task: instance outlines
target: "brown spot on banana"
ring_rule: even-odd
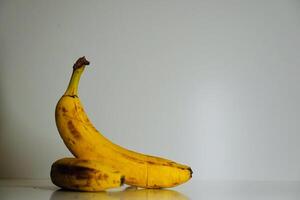
[[[161,187],[155,184],[150,188],[156,189],[160,189]]]
[[[174,164],[170,164],[170,162],[166,163],[158,163],[151,161],[146,161],[148,164],[153,165],[164,166],[171,167],[175,167],[174,163],[175,164],[173,161]],[[178,169],[185,170],[190,170],[191,172],[191,169],[189,168],[187,168],[176,166]]]
[[[189,166],[188,168],[182,167],[177,166],[178,169],[185,170],[189,170]]]
[[[77,139],[81,138],[81,134],[80,133],[75,127],[72,121],[70,119],[67,124],[68,128],[74,137],[76,139]]]
[[[144,161],[131,156],[121,152],[116,152],[118,153],[122,156],[128,159],[136,162],[141,164],[145,164],[145,162]]]
[[[105,181],[108,177],[108,175],[107,174],[103,174],[103,178]]]
[[[103,180],[108,178],[108,175],[105,179],[104,176],[104,174],[100,173],[99,175],[98,173],[97,179],[99,180]]]
[[[88,173],[83,173],[81,174],[75,174],[75,178],[78,180],[88,180],[93,177],[92,176],[92,175]]]
[[[86,180],[86,185],[87,187],[91,186],[91,179],[89,179],[93,177],[88,177],[87,182]]]
[[[80,185],[76,184],[74,184],[73,187],[77,189],[81,188],[80,187]]]
[[[75,141],[68,137],[66,139],[68,142],[69,143],[73,144],[74,146],[75,142]]]
[[[62,95],[65,97],[76,98],[80,98],[76,95]]]
[[[59,173],[73,175],[80,175],[79,178],[79,179],[84,177],[82,176],[87,176],[91,174],[93,174],[97,172],[97,170],[86,167],[80,166],[65,165],[57,164],[54,170],[57,170]]]
[[[120,180],[120,186],[122,186],[125,182],[125,176],[122,176]]]
[[[89,163],[91,161],[82,159],[81,158],[80,162],[77,163]]]

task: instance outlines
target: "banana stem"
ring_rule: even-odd
[[[89,61],[87,61],[85,57],[82,57],[78,59],[73,66],[73,70],[71,78],[67,89],[64,95],[71,96],[77,96],[78,94],[78,87],[80,79],[81,76],[84,70],[86,65],[89,65]]]

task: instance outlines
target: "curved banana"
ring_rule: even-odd
[[[124,176],[118,171],[104,165],[99,161],[93,160],[89,160],[73,158],[64,158],[58,160],[52,164],[51,171],[51,179],[54,184],[62,188],[74,190],[85,191],[102,191],[107,189],[112,188],[120,187],[124,182]]]
[[[90,63],[83,57],[77,60],[73,67],[73,72],[68,87],[66,91],[57,104],[55,114],[57,128],[65,144],[75,157],[79,158],[100,160],[107,165],[112,167],[118,170],[125,175],[125,184],[146,188],[163,188],[172,187],[183,183],[189,180],[192,176],[192,171],[189,166],[183,165],[170,160],[158,157],[141,154],[124,148],[111,142],[98,131],[93,125],[86,114],[78,96],[78,86],[81,75],[86,67]]]

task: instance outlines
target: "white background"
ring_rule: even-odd
[[[57,132],[54,119],[54,109],[57,101],[63,93],[68,83],[74,61],[80,56],[84,55],[92,62],[83,75],[79,91],[83,103],[91,119],[99,130],[113,141],[133,150],[166,157],[192,166],[195,179],[242,180],[300,180],[300,93],[300,0],[244,1],[231,0],[193,1],[157,0],[149,1],[133,0],[119,1],[21,1],[1,0],[0,5],[0,89],[1,93],[0,108],[0,151],[1,155],[0,178],[49,178],[50,166],[57,159],[71,155],[64,145]]]

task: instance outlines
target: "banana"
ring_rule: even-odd
[[[164,188],[173,187],[188,181],[192,176],[192,171],[190,167],[186,165],[180,164],[170,160],[158,157],[147,155],[132,151],[115,144],[102,135],[94,126],[89,119],[78,96],[78,87],[81,76],[85,68],[90,63],[83,56],[77,60],[73,66],[73,72],[67,89],[58,102],[56,107],[55,114],[56,124],[59,132],[65,144],[74,156],[78,158],[100,160],[104,164],[118,170],[125,175],[125,183],[129,185],[145,188]]]
[[[104,165],[99,161],[93,160],[89,160],[73,158],[64,158],[58,160],[52,164],[50,176],[53,183],[58,186],[67,189],[83,191],[102,191],[111,188],[120,187],[124,182],[124,176],[118,171]]]

